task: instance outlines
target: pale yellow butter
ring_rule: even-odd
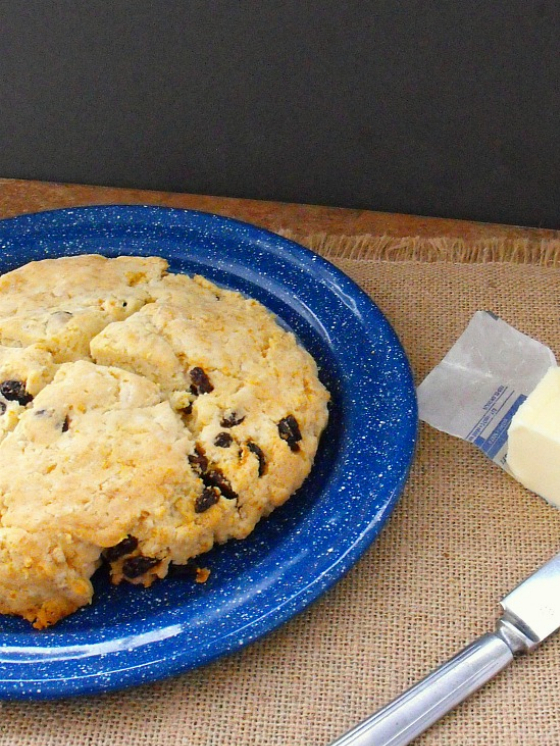
[[[519,482],[551,503],[560,507],[560,367],[551,367],[513,417],[508,432],[508,443],[507,464],[513,475]]]

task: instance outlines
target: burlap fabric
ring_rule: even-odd
[[[230,657],[177,678],[120,693],[48,703],[3,703],[0,715],[0,744],[15,746],[211,746],[287,746],[323,746],[406,688],[473,638],[493,627],[500,597],[537,566],[560,549],[560,513],[522,488],[473,447],[422,425],[411,477],[399,505],[378,541],[342,581],[311,608],[268,637]],[[330,258],[368,292],[391,321],[408,352],[418,382],[438,362],[477,309],[489,309],[524,332],[549,345],[560,356],[560,269],[556,267],[560,246],[488,245],[469,247],[454,241],[398,241],[367,237],[336,239],[317,236],[303,239]],[[557,700],[560,640],[556,637],[531,656],[520,659],[482,691],[419,740],[420,744],[523,745],[560,744],[560,714]]]

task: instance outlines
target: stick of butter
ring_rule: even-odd
[[[470,320],[466,328],[442,360],[426,377],[417,389],[420,419],[438,429],[472,443],[527,488],[560,509],[560,369],[551,348],[524,334],[489,312],[477,311]]]
[[[560,507],[560,367],[551,367],[513,416],[508,431],[507,464],[513,475],[519,482],[551,503]]]

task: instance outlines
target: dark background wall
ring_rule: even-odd
[[[4,0],[0,3],[0,176],[138,187],[365,208],[560,228],[560,3],[556,0],[392,0],[255,1],[213,0],[102,0],[63,2]]]

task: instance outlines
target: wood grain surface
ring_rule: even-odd
[[[523,239],[537,243],[545,239],[560,239],[560,231],[435,218],[350,209],[220,197],[95,186],[6,179],[0,179],[0,218],[11,217],[20,214],[66,207],[100,204],[146,204],[200,210],[244,220],[273,231],[289,230],[301,235],[323,232],[333,236],[371,234],[397,237],[406,236],[461,238],[469,242],[488,238],[505,239]]]

